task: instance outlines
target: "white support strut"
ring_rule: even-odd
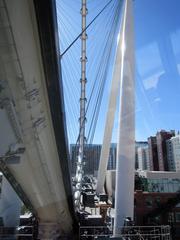
[[[122,64],[122,31],[123,29],[121,25],[120,28],[119,26],[120,31],[118,35],[118,39],[116,52],[116,56],[113,73],[112,83],[110,92],[110,96],[108,105],[108,109],[106,117],[105,129],[104,134],[102,147],[101,151],[99,167],[98,171],[97,184],[96,190],[97,194],[99,194],[103,192],[103,190],[108,161],[109,154],[113,128],[116,109],[119,91],[118,91],[120,84],[120,80]],[[121,22],[120,20],[120,26],[121,24],[122,20]]]
[[[134,112],[135,106],[135,93],[134,70],[134,47],[133,24],[133,4],[132,0],[125,0],[124,7],[124,13],[122,25],[123,30],[122,35],[122,54],[123,56],[121,77],[120,96],[119,126],[118,134],[117,153],[116,179],[115,198],[115,213],[114,232],[114,236],[117,237],[121,234],[121,226],[123,226],[125,217],[129,217],[133,220],[134,210],[134,175],[135,153],[135,116]]]

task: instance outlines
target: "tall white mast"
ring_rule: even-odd
[[[114,123],[115,114],[117,106],[117,102],[119,93],[120,81],[121,76],[122,60],[122,31],[122,25],[120,20],[120,25],[119,27],[120,31],[118,35],[118,39],[116,53],[116,57],[114,66],[113,75],[110,93],[109,101],[108,106],[108,110],[106,115],[106,119],[105,128],[102,147],[101,152],[99,165],[97,181],[96,193],[99,194],[103,192],[104,185],[107,168],[110,149],[112,134],[113,127]],[[120,10],[119,15],[121,12],[122,6],[121,8],[120,6]]]
[[[114,235],[118,237],[121,232],[121,227],[119,227],[123,225],[125,217],[131,217],[133,220],[134,210],[134,168],[135,160],[135,116],[134,112],[135,106],[135,101],[134,64],[135,66],[134,57],[134,51],[133,18],[133,4],[132,0],[125,0],[124,7],[124,12],[122,24],[123,31],[122,34],[122,52],[123,57],[121,77],[120,96],[119,126],[118,134],[117,151],[116,181],[115,198],[115,212]]]
[[[85,118],[86,110],[86,64],[87,60],[86,53],[86,41],[87,37],[86,30],[86,17],[87,13],[86,0],[82,0],[82,6],[81,10],[82,20],[82,26],[81,45],[81,59],[80,57],[81,65],[81,80],[80,78],[81,86],[80,109],[80,116],[79,123],[80,121],[79,138],[79,146],[78,159],[76,173],[76,188],[74,198],[75,196],[75,206],[78,207],[80,202],[81,188],[82,183],[83,167],[84,154],[85,134],[85,130],[86,116]]]
[[[125,217],[129,217],[133,218],[134,202],[134,175],[135,153],[135,132],[134,107],[135,109],[134,98],[135,87],[134,84],[134,50],[133,21],[132,0],[124,0],[123,7],[120,30],[115,63],[109,103],[106,121],[105,130],[98,174],[97,186],[96,193],[102,193],[103,189],[107,167],[112,132],[114,120],[115,110],[117,105],[118,89],[120,89],[120,97],[119,124],[117,146],[117,155],[116,178],[115,203],[115,212],[114,235],[118,237],[121,231],[121,226],[123,225]]]

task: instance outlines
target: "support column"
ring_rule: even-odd
[[[122,48],[121,50],[122,42],[122,30],[123,28],[119,26],[120,29],[118,41],[116,53],[116,57],[114,66],[112,82],[110,96],[108,106],[108,110],[106,115],[106,119],[105,128],[102,147],[101,152],[99,165],[97,181],[96,193],[99,194],[103,192],[103,190],[105,179],[107,168],[109,155],[110,147],[112,136],[112,132],[113,128],[116,109],[119,92],[120,83],[120,79],[122,64]],[[122,4],[119,10],[121,11],[122,7]],[[120,24],[121,26],[121,22],[120,20]]]
[[[52,240],[56,240],[61,236],[60,227],[57,223],[47,222],[41,222],[38,227],[38,239],[48,240],[50,239]]]
[[[123,30],[122,39],[122,70],[121,75],[120,98],[119,125],[118,135],[117,152],[116,182],[115,199],[115,215],[114,232],[114,236],[118,237],[121,232],[121,226],[123,225],[125,217],[131,217],[133,220],[134,210],[134,189],[135,149],[135,119],[134,115],[135,105],[135,101],[134,66],[134,49],[133,26],[133,21],[132,17],[133,11],[132,7],[133,3],[132,0],[125,0],[124,5],[124,12],[122,26]]]

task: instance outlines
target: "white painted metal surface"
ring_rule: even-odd
[[[104,185],[109,155],[112,133],[114,122],[115,114],[117,106],[117,103],[119,92],[120,81],[122,64],[122,36],[122,32],[123,28],[121,26],[119,35],[116,53],[116,57],[114,67],[113,76],[110,94],[108,106],[108,109],[106,117],[105,129],[104,134],[102,147],[101,152],[100,160],[98,172],[97,183],[96,191],[98,194],[103,192]]]
[[[120,98],[119,125],[118,135],[117,152],[116,182],[115,199],[115,212],[114,235],[118,237],[121,232],[120,226],[123,226],[124,220],[127,217],[131,217],[133,220],[134,208],[134,175],[135,153],[135,121],[134,117],[135,99],[134,66],[135,65],[134,58],[134,47],[133,24],[133,4],[132,0],[125,0],[124,5],[124,12],[122,26],[123,30],[122,31],[122,46],[121,45],[122,53],[122,70],[121,75]]]
[[[9,140],[8,146],[17,141],[23,143],[26,149],[19,164],[9,165],[11,171],[24,190],[37,212],[40,222],[51,222],[59,224],[61,232],[67,232],[71,231],[72,225],[72,221],[68,207],[63,181],[61,167],[58,155],[48,100],[45,83],[45,78],[43,70],[36,19],[34,14],[33,1],[23,0],[6,0],[0,2],[1,7],[0,30],[0,81],[5,83],[5,88],[0,93],[1,103],[4,98],[9,99],[13,104],[14,111],[9,114],[15,117],[20,127],[20,138],[15,137],[11,140],[8,131],[17,132],[16,126],[11,123],[11,130],[8,130],[6,133]],[[6,123],[0,120],[1,130]],[[0,140],[4,139],[4,135],[0,134]],[[8,112],[5,105],[4,110]]]

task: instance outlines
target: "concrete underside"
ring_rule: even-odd
[[[23,0],[0,0],[0,96],[0,106],[1,104],[0,117],[6,115],[7,122],[0,122],[1,128],[5,132],[0,134],[0,150],[1,156],[7,152],[10,147],[20,144],[25,147],[25,151],[21,156],[20,163],[15,163],[7,164],[9,169],[22,188],[37,213],[40,223],[50,224],[58,226],[58,232],[62,234],[71,232],[72,228],[72,219],[69,207],[68,200],[71,196],[67,196],[67,192],[64,185],[63,166],[63,161],[69,161],[63,156],[59,156],[59,154],[52,117],[47,89],[47,85],[46,73],[44,69],[36,16],[33,1]],[[69,177],[66,181],[70,181]]]

